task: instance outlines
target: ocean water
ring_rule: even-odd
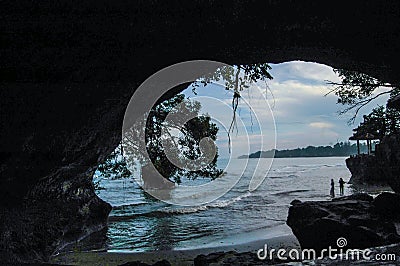
[[[229,192],[222,197],[212,202],[198,206],[174,206],[155,199],[144,193],[133,179],[101,179],[100,185],[106,189],[99,191],[99,196],[114,207],[110,215],[107,236],[107,250],[112,251],[124,251],[139,252],[161,250],[187,249],[239,244],[249,241],[264,239],[292,233],[290,229],[285,223],[291,200],[298,199],[303,201],[310,200],[323,200],[330,199],[330,181],[332,177],[336,181],[335,193],[339,193],[338,181],[341,176],[347,182],[350,177],[350,173],[346,167],[344,157],[328,157],[324,158],[275,158],[271,168],[262,184],[254,191],[250,192],[248,188],[252,172],[258,160],[250,159],[241,179]],[[240,175],[241,171],[232,166],[222,178],[228,179]],[[354,189],[346,184],[345,191],[346,195],[353,193]],[[239,165],[244,160],[232,159],[232,165]],[[197,184],[210,181],[204,179],[188,182]],[[223,167],[227,162],[220,159],[219,164]],[[260,163],[267,163],[266,159],[260,159]]]

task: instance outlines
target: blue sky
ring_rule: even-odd
[[[380,97],[361,110],[361,114],[353,125],[348,126],[347,122],[352,115],[351,113],[339,116],[338,111],[344,108],[336,103],[337,97],[332,94],[324,96],[332,88],[327,85],[326,81],[340,81],[330,66],[308,62],[294,61],[280,64],[271,64],[273,80],[267,81],[268,93],[264,82],[259,82],[253,85],[248,92],[243,92],[238,111],[238,127],[232,135],[236,140],[237,152],[241,154],[258,151],[261,147],[265,150],[274,146],[274,136],[273,122],[270,110],[271,109],[275,121],[276,135],[276,149],[288,149],[312,145],[316,146],[333,144],[339,141],[346,141],[352,133],[352,129],[361,122],[362,114],[368,113],[379,104],[384,106],[388,97]],[[197,89],[197,96],[193,94],[190,87],[184,91],[185,95],[202,103],[203,111],[208,113],[213,118],[220,121],[216,124],[228,126],[232,118],[232,110],[230,106],[232,94],[221,86],[217,84],[211,84]],[[221,157],[228,157],[226,131],[221,126],[218,138],[217,145],[220,151]],[[257,124],[255,115],[250,115],[249,104],[255,112],[259,121]],[[264,141],[268,145],[260,146],[260,141]],[[254,88],[259,88],[258,93]]]

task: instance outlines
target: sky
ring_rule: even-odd
[[[265,82],[260,81],[252,85],[248,91],[242,93],[242,98],[239,103],[237,119],[237,127],[231,134],[232,145],[238,154],[244,154],[272,148],[283,149],[291,149],[299,147],[332,145],[339,141],[347,141],[352,134],[352,129],[360,123],[363,114],[367,114],[376,106],[386,104],[387,97],[380,97],[361,110],[360,114],[352,126],[347,123],[352,113],[341,115],[337,113],[345,107],[337,104],[337,97],[333,94],[323,96],[332,89],[326,81],[341,81],[330,66],[315,63],[298,61],[292,61],[279,64],[270,64],[273,80],[267,81],[267,88]],[[208,113],[214,120],[220,128],[217,143],[221,157],[229,157],[227,130],[232,120],[232,93],[225,90],[220,84],[211,84],[196,89],[197,96],[192,91],[190,87],[184,92],[187,97],[201,102],[203,113]],[[261,141],[265,145],[260,145]]]

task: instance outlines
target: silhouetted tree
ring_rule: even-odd
[[[215,141],[217,137],[218,129],[217,125],[212,123],[210,117],[206,115],[200,115],[201,106],[199,102],[186,100],[183,94],[179,94],[172,98],[163,102],[152,108],[147,117],[146,123],[145,140],[146,149],[152,164],[163,177],[180,184],[182,175],[193,180],[199,176],[203,177],[216,178],[223,172],[216,167],[218,152],[212,161],[200,170],[190,171],[179,168],[169,161],[165,154],[165,148],[162,143],[163,132],[169,134],[170,130],[178,130],[180,134],[172,135],[168,135],[174,142],[178,143],[180,155],[192,160],[196,159],[202,155],[199,143],[205,136]],[[122,145],[119,145],[116,150],[109,155],[104,162],[98,166],[98,171],[103,175],[107,177],[112,176],[116,178],[129,177],[131,174],[127,167],[127,163],[136,163],[127,161],[122,155]],[[174,107],[180,103],[195,117],[182,126],[164,122],[169,113],[174,111]],[[128,146],[130,157],[136,159],[142,168],[151,162],[145,160],[139,149],[133,144]],[[168,129],[163,131],[163,127]],[[134,135],[139,132],[133,132]],[[139,136],[135,135],[134,138]]]
[[[387,132],[390,134],[396,134],[400,132],[400,110],[397,109],[389,106],[387,106],[386,109],[386,120]],[[395,88],[391,91],[390,98],[391,99],[400,94],[400,90],[399,88]]]
[[[192,179],[200,176],[214,178],[221,174],[221,170],[216,168],[217,155],[212,162],[201,170],[195,171],[184,171],[170,162],[164,154],[164,148],[161,143],[161,130],[162,124],[165,118],[174,106],[182,101],[184,96],[180,94],[156,106],[151,110],[146,123],[146,133],[144,137],[146,141],[146,148],[150,156],[151,161],[156,168],[165,178],[173,180],[180,184],[182,175]],[[261,80],[273,79],[268,71],[272,68],[266,63],[257,64],[229,66],[220,68],[213,74],[199,78],[198,82],[192,83],[193,91],[196,94],[196,88],[201,84],[206,85],[210,83],[219,81],[223,82],[225,89],[233,92],[232,103],[233,115],[231,124],[228,130],[228,138],[230,143],[230,134],[236,123],[236,113],[241,95],[242,91],[249,88],[252,83]],[[185,156],[190,159],[195,159],[200,156],[201,152],[199,146],[199,140],[206,136],[215,140],[218,129],[216,125],[212,123],[209,117],[205,116],[199,116],[200,104],[195,102],[191,105],[187,106],[197,117],[186,123],[184,127],[180,128],[181,136],[177,141],[181,147],[180,151],[182,156]],[[126,177],[130,175],[125,161],[119,152],[123,148],[117,148],[117,150],[110,154],[103,163],[99,165],[98,169],[104,176]],[[149,163],[142,160],[143,156],[136,154],[137,160],[144,164]]]
[[[399,86],[380,81],[377,79],[366,74],[359,72],[340,69],[334,69],[334,72],[343,80],[339,83],[330,81],[326,82],[334,87],[328,94],[333,93],[338,97],[337,103],[348,106],[339,113],[344,114],[351,110],[355,110],[354,114],[348,123],[353,123],[358,114],[360,109],[375,99],[385,94],[392,94],[396,92],[398,87]],[[386,87],[387,90],[374,95],[374,92],[380,87]]]
[[[358,127],[353,130],[355,136],[364,136],[368,133],[373,135],[377,138],[381,140],[385,135],[394,134],[398,133],[400,128],[400,113],[397,109],[382,106],[378,106],[372,110],[370,114],[363,116],[364,120]]]

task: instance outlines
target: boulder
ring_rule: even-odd
[[[379,159],[382,167],[383,174],[387,179],[390,186],[395,192],[400,193],[400,138],[400,134],[393,134],[389,136],[385,136],[379,145],[379,149],[377,149],[376,155]]]
[[[381,185],[389,185],[395,192],[400,193],[400,134],[390,134],[392,135],[385,136],[376,147],[375,154],[369,155],[363,154],[351,157],[346,159],[346,165],[352,175],[349,183],[358,184]]]
[[[383,172],[383,170],[379,162],[379,158],[374,155],[361,154],[357,156],[352,156],[346,159],[346,165],[351,173],[351,178],[349,183],[354,184],[362,184],[387,185],[388,181]]]
[[[400,195],[398,194],[393,193],[383,192],[374,199],[373,204],[375,212],[381,216],[382,216],[388,219],[400,220]]]
[[[400,242],[400,237],[396,229],[396,223],[400,221],[396,216],[387,216],[391,211],[398,210],[400,201],[399,196],[392,193],[383,193],[374,200],[368,194],[358,194],[350,196],[338,198],[331,201],[312,201],[293,204],[290,208],[287,223],[291,228],[298,240],[302,248],[312,248],[319,251],[330,246],[338,249],[337,242],[338,238],[346,238],[347,244],[343,248],[366,248],[385,245]],[[392,206],[388,206],[387,202],[392,202]]]

